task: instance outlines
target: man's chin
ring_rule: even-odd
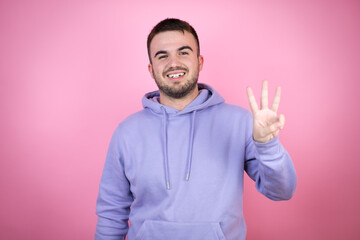
[[[195,88],[196,86],[197,88],[197,84],[196,83],[195,87],[190,86],[179,86],[180,84],[179,85],[174,87],[175,86],[169,87],[170,86],[164,87],[159,88],[163,93],[172,98],[178,99],[182,98],[186,96],[192,92],[193,92]]]

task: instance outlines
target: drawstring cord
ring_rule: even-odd
[[[167,131],[167,116],[166,111],[164,107],[161,107],[163,114],[163,146],[163,153],[164,157],[165,173],[166,187],[169,191],[170,187],[169,172],[168,152],[168,148]]]
[[[195,119],[196,111],[193,111],[192,113],[190,129],[190,134],[189,143],[188,150],[189,148],[188,157],[187,167],[186,176],[186,180],[189,181],[191,169],[192,163],[193,145],[194,136],[194,132],[195,126],[194,127],[195,121]]]
[[[165,172],[165,176],[166,186],[167,190],[170,190],[170,181],[168,151],[168,146],[167,125],[167,115],[166,111],[164,107],[161,107],[161,108],[163,115],[163,152],[164,160]],[[193,111],[192,114],[191,118],[190,133],[188,151],[187,167],[186,174],[186,181],[189,181],[191,170],[192,163],[193,149],[195,122],[196,111]]]

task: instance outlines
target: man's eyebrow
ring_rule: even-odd
[[[188,50],[193,51],[193,49],[189,46],[183,46],[179,48],[178,51],[181,51],[185,49],[190,49]],[[162,54],[167,54],[168,52],[164,50],[161,50],[155,53],[157,54],[154,55],[154,59],[157,55]]]
[[[185,49],[188,49],[192,51],[194,50],[189,46],[184,46],[182,47],[181,47],[177,50],[180,51],[181,51]]]
[[[168,51],[161,50],[155,53],[157,54],[154,55],[154,59],[157,55],[162,54],[166,54],[167,52]]]

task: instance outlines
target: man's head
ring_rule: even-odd
[[[199,72],[202,68],[203,62],[203,58],[200,54],[199,43],[197,35],[194,29],[186,22],[176,19],[165,19],[155,26],[149,35],[147,43],[150,63],[148,67],[151,75],[154,79],[160,90],[160,97],[168,97],[176,99],[182,98],[190,94],[197,94],[197,84]]]
[[[162,32],[169,31],[180,31],[183,33],[186,31],[192,34],[197,44],[197,56],[200,56],[200,49],[199,40],[197,34],[195,30],[190,24],[185,21],[173,18],[168,18],[158,23],[152,30],[148,36],[147,41],[147,47],[149,59],[150,63],[152,63],[150,52],[150,45],[155,35]]]

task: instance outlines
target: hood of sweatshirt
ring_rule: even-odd
[[[169,191],[170,189],[169,165],[168,148],[168,142],[167,135],[169,116],[174,117],[181,115],[188,114],[191,119],[190,133],[189,137],[188,146],[188,154],[186,175],[186,180],[189,181],[190,177],[192,161],[193,144],[194,136],[194,132],[196,128],[195,123],[196,114],[197,112],[210,107],[224,102],[224,99],[210,86],[205,84],[199,83],[198,86],[199,91],[199,95],[188,105],[181,111],[161,104],[159,91],[155,91],[145,94],[142,100],[143,107],[150,110],[154,113],[159,115],[162,117],[163,155],[166,186]]]

